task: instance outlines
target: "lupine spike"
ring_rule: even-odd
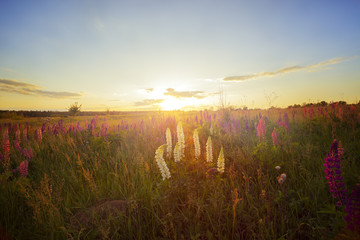
[[[167,128],[166,133],[167,150],[167,157],[171,157],[172,149],[172,141],[171,132],[169,128]]]
[[[209,136],[207,141],[206,144],[206,158],[207,162],[213,162],[212,144],[211,136]]]
[[[177,126],[177,135],[179,146],[181,153],[181,154],[182,159],[185,155],[185,140],[182,124],[180,121]]]
[[[223,147],[221,147],[221,148],[218,159],[217,164],[217,170],[221,173],[223,173],[225,169],[225,160],[223,151]]]
[[[156,150],[155,159],[158,166],[160,170],[163,180],[168,179],[171,177],[170,172],[167,166],[163,156],[164,151],[166,144],[162,145]]]
[[[274,128],[272,133],[272,137],[273,145],[276,146],[278,145],[278,141],[276,128]]]
[[[336,140],[334,140],[331,146],[330,151],[325,158],[325,164],[324,162],[326,178],[328,181],[329,189],[332,194],[333,194],[333,198],[338,200],[337,205],[344,205],[346,202],[346,191],[344,187],[345,186],[342,180],[341,172],[340,167],[341,169],[340,157],[339,159],[338,148],[338,144]]]
[[[198,130],[196,129],[195,128],[193,136],[194,144],[195,154],[195,158],[199,159],[201,154],[200,142],[199,141]]]

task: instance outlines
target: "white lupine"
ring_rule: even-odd
[[[209,131],[210,131],[210,135],[213,135],[213,128],[211,124]]]
[[[212,144],[211,137],[209,136],[207,141],[206,144],[206,158],[207,162],[213,162]]]
[[[167,128],[166,133],[167,150],[167,157],[171,157],[172,149],[172,141],[171,132],[169,128]]]
[[[181,153],[181,154],[182,159],[185,155],[184,153],[185,151],[185,140],[182,124],[180,121],[177,126],[177,137],[179,145],[179,146]]]
[[[195,156],[198,159],[200,157],[201,151],[200,144],[199,140],[198,131],[196,128],[194,131],[193,138],[194,142]]]
[[[170,173],[163,156],[164,151],[165,147],[165,143],[164,145],[162,145],[156,150],[155,159],[158,166],[161,172],[161,173],[163,180],[168,179],[171,177]]]
[[[223,173],[225,169],[225,160],[223,151],[223,147],[221,147],[221,148],[218,159],[217,164],[217,170],[221,173]]]
[[[176,162],[180,162],[181,158],[181,149],[179,143],[180,142],[177,142],[174,149],[174,161]]]

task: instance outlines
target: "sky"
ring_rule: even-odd
[[[64,111],[75,102],[82,104],[82,111],[107,111],[172,110],[176,109],[191,110],[216,108],[221,105],[253,108],[284,107],[295,104],[324,101],[345,101],[352,103],[360,101],[360,1],[261,0],[257,1],[167,0],[119,1],[65,0],[40,1],[0,0],[0,110],[51,110]]]

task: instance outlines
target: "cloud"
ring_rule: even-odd
[[[134,105],[138,107],[148,106],[152,106],[157,105],[163,102],[165,100],[163,99],[146,99],[144,100],[139,102],[135,102]]]
[[[248,75],[224,77],[222,81],[244,81],[258,78],[267,77],[272,77],[274,76],[302,70],[315,71],[321,70],[322,67],[339,63],[349,58],[345,57],[337,57],[339,58],[335,58],[325,61],[310,65],[300,66],[292,66],[280,69],[276,71],[268,72],[262,72]]]
[[[66,92],[46,91],[41,89],[40,87],[36,85],[14,80],[4,79],[0,79],[0,91],[4,92],[8,92],[18,94],[26,95],[43,96],[53,98],[73,98],[80,97],[83,95],[79,93]]]
[[[202,91],[176,91],[172,88],[167,88],[165,93],[163,94],[165,95],[172,96],[178,98],[191,98],[193,97],[198,99],[202,99],[207,97],[213,95],[219,94],[219,92],[211,93],[206,93]]]
[[[149,89],[145,89],[147,93],[149,93],[154,91],[154,88],[147,88]]]

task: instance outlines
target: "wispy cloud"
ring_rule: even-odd
[[[8,92],[18,94],[26,95],[43,96],[53,98],[77,98],[82,96],[82,94],[78,93],[66,92],[48,91],[42,90],[39,86],[32,84],[24,82],[14,80],[4,79],[0,79],[0,91],[4,92]]]
[[[165,93],[163,94],[165,95],[172,96],[178,98],[191,98],[193,97],[199,99],[205,98],[209,96],[219,94],[219,92],[210,93],[206,93],[202,91],[175,91],[175,89],[171,88],[167,88]]]
[[[149,93],[154,91],[154,88],[147,88],[149,89],[145,89],[147,93]]]
[[[223,78],[223,81],[243,81],[260,78],[265,77],[271,77],[279,75],[302,70],[315,71],[321,70],[322,67],[339,63],[350,58],[346,57],[337,57],[339,58],[335,58],[325,61],[310,65],[300,66],[293,66],[282,68],[278,70],[269,72],[262,72],[248,75],[232,76],[227,77]]]
[[[137,102],[134,103],[134,105],[138,107],[149,106],[155,106],[163,102],[165,100],[163,99],[145,99],[145,100]]]

